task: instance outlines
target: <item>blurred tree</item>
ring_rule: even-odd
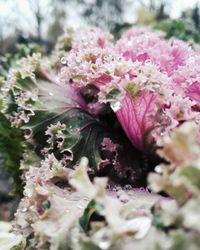
[[[115,31],[117,26],[123,25],[124,21],[124,13],[125,9],[130,1],[128,0],[106,0],[108,1],[102,0],[77,0],[82,6],[82,14],[84,18],[86,18],[87,22],[91,25],[97,26],[101,28],[106,30]]]
[[[200,9],[198,3],[193,10],[192,13],[192,19],[196,28],[199,29],[200,29]]]
[[[47,35],[49,40],[53,43],[55,43],[58,37],[62,34],[63,30],[63,20],[65,17],[65,12],[57,10],[55,10],[54,13],[54,15],[50,24],[49,25],[48,29],[48,33]]]
[[[144,13],[144,11],[149,12],[149,15],[154,16],[156,21],[158,21],[169,18],[169,13],[170,7],[172,3],[172,0],[138,0],[139,4],[140,4],[140,8],[142,8]]]
[[[56,2],[53,0],[51,0],[50,3],[52,8],[51,9],[51,21],[49,22],[48,29],[48,33],[47,35],[49,40],[54,44],[59,36],[62,34],[64,29],[67,17],[67,2],[68,4],[69,0],[57,0]]]
[[[10,49],[10,45],[12,45],[15,41],[15,36],[16,24],[15,26],[16,22],[17,24],[15,16],[12,15],[12,13],[14,9],[14,5],[11,0],[7,0],[6,3],[10,8],[9,7],[10,12],[5,6],[5,0],[0,0],[0,55],[4,55],[3,54]]]
[[[44,20],[45,20],[44,16],[44,12],[42,11],[41,0],[28,0],[29,2],[30,8],[34,17],[36,25],[36,38],[38,43],[41,44],[42,40],[42,28]]]

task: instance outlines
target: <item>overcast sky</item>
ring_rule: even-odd
[[[174,0],[173,2],[173,6],[171,10],[171,16],[172,18],[176,18],[179,17],[182,11],[193,7],[197,4],[198,0]]]
[[[26,30],[27,32],[34,28],[34,26],[32,14],[29,3],[29,0],[0,0],[0,17],[1,23],[4,22],[11,22],[10,25],[10,29],[12,29],[13,24],[17,25],[19,29]],[[174,18],[178,18],[183,10],[194,7],[194,5],[199,1],[197,0],[176,0],[172,1],[172,6],[170,12],[171,17]],[[80,25],[80,20],[77,13],[77,8],[73,6],[69,3],[67,6],[69,10],[68,13],[68,24],[72,26],[76,27]],[[134,21],[135,17],[134,8],[130,7],[126,13],[127,21],[132,22]],[[46,9],[45,5],[46,6],[49,0],[41,0],[42,5],[44,10]],[[137,3],[137,0],[133,0],[134,3]],[[6,32],[9,32],[9,29],[7,29]],[[31,26],[31,22],[33,26],[32,28]],[[34,30],[31,31],[34,32]],[[19,18],[22,17],[24,18]],[[49,19],[50,21],[50,16]]]

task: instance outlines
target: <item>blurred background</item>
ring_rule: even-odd
[[[121,32],[136,24],[139,25],[151,25],[153,28],[165,31],[168,38],[174,36],[192,43],[200,43],[200,0],[0,0],[0,85],[6,77],[9,69],[15,62],[20,57],[34,51],[35,45],[31,47],[30,44],[35,44],[47,54],[53,49],[57,39],[63,32],[67,28],[76,28],[87,25],[93,25],[112,32],[117,39],[120,36]],[[17,129],[11,128],[9,123],[4,116],[0,112],[0,220],[11,220],[18,200],[22,192],[22,187],[19,167],[23,152],[22,137],[21,131]],[[13,192],[13,183],[15,183],[15,192]],[[0,110],[1,108],[1,99],[0,101]]]
[[[119,35],[121,30],[137,23],[142,24],[151,24],[159,21],[178,18],[190,22],[190,29],[192,24],[192,28],[200,30],[200,12],[199,14],[200,1],[196,0],[109,0],[0,0],[0,54],[14,51],[16,43],[25,43],[35,42],[44,46],[47,51],[52,48],[57,38],[63,31],[65,27],[71,27],[75,28],[86,25],[94,25],[110,31],[116,35]]]

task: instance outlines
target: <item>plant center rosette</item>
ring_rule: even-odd
[[[200,111],[200,55],[191,45],[176,39],[166,40],[163,33],[144,28],[134,28],[125,33],[118,41],[114,41],[112,35],[95,28],[85,28],[74,32],[69,31],[60,38],[51,56],[47,58],[35,53],[18,61],[18,65],[11,69],[2,89],[3,111],[13,126],[21,128],[24,132],[24,153],[20,167],[23,172],[24,194],[15,216],[13,231],[24,239],[12,249],[88,250],[127,249],[200,249],[200,227],[196,222],[200,217],[198,212],[200,203],[200,138],[199,133]]]

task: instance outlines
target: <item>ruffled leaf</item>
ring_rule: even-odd
[[[89,164],[91,168],[96,168],[101,159],[100,150],[100,146],[104,137],[109,137],[109,134],[101,123],[85,111],[86,105],[82,97],[78,94],[74,88],[69,85],[62,85],[56,82],[55,83],[49,82],[54,80],[52,76],[47,72],[40,70],[36,67],[36,78],[33,77],[33,72],[28,72],[24,77],[20,71],[16,71],[12,80],[14,83],[4,97],[4,102],[6,109],[7,116],[14,126],[21,127],[25,132],[25,138],[34,145],[37,152],[49,153],[50,151],[54,151],[56,156],[65,160],[71,161],[72,165],[76,164],[82,156],[87,156],[89,159]],[[62,131],[62,136],[57,135],[56,134],[49,144],[49,140],[52,135],[47,132],[52,129],[56,129],[57,123],[64,124],[64,131]]]

